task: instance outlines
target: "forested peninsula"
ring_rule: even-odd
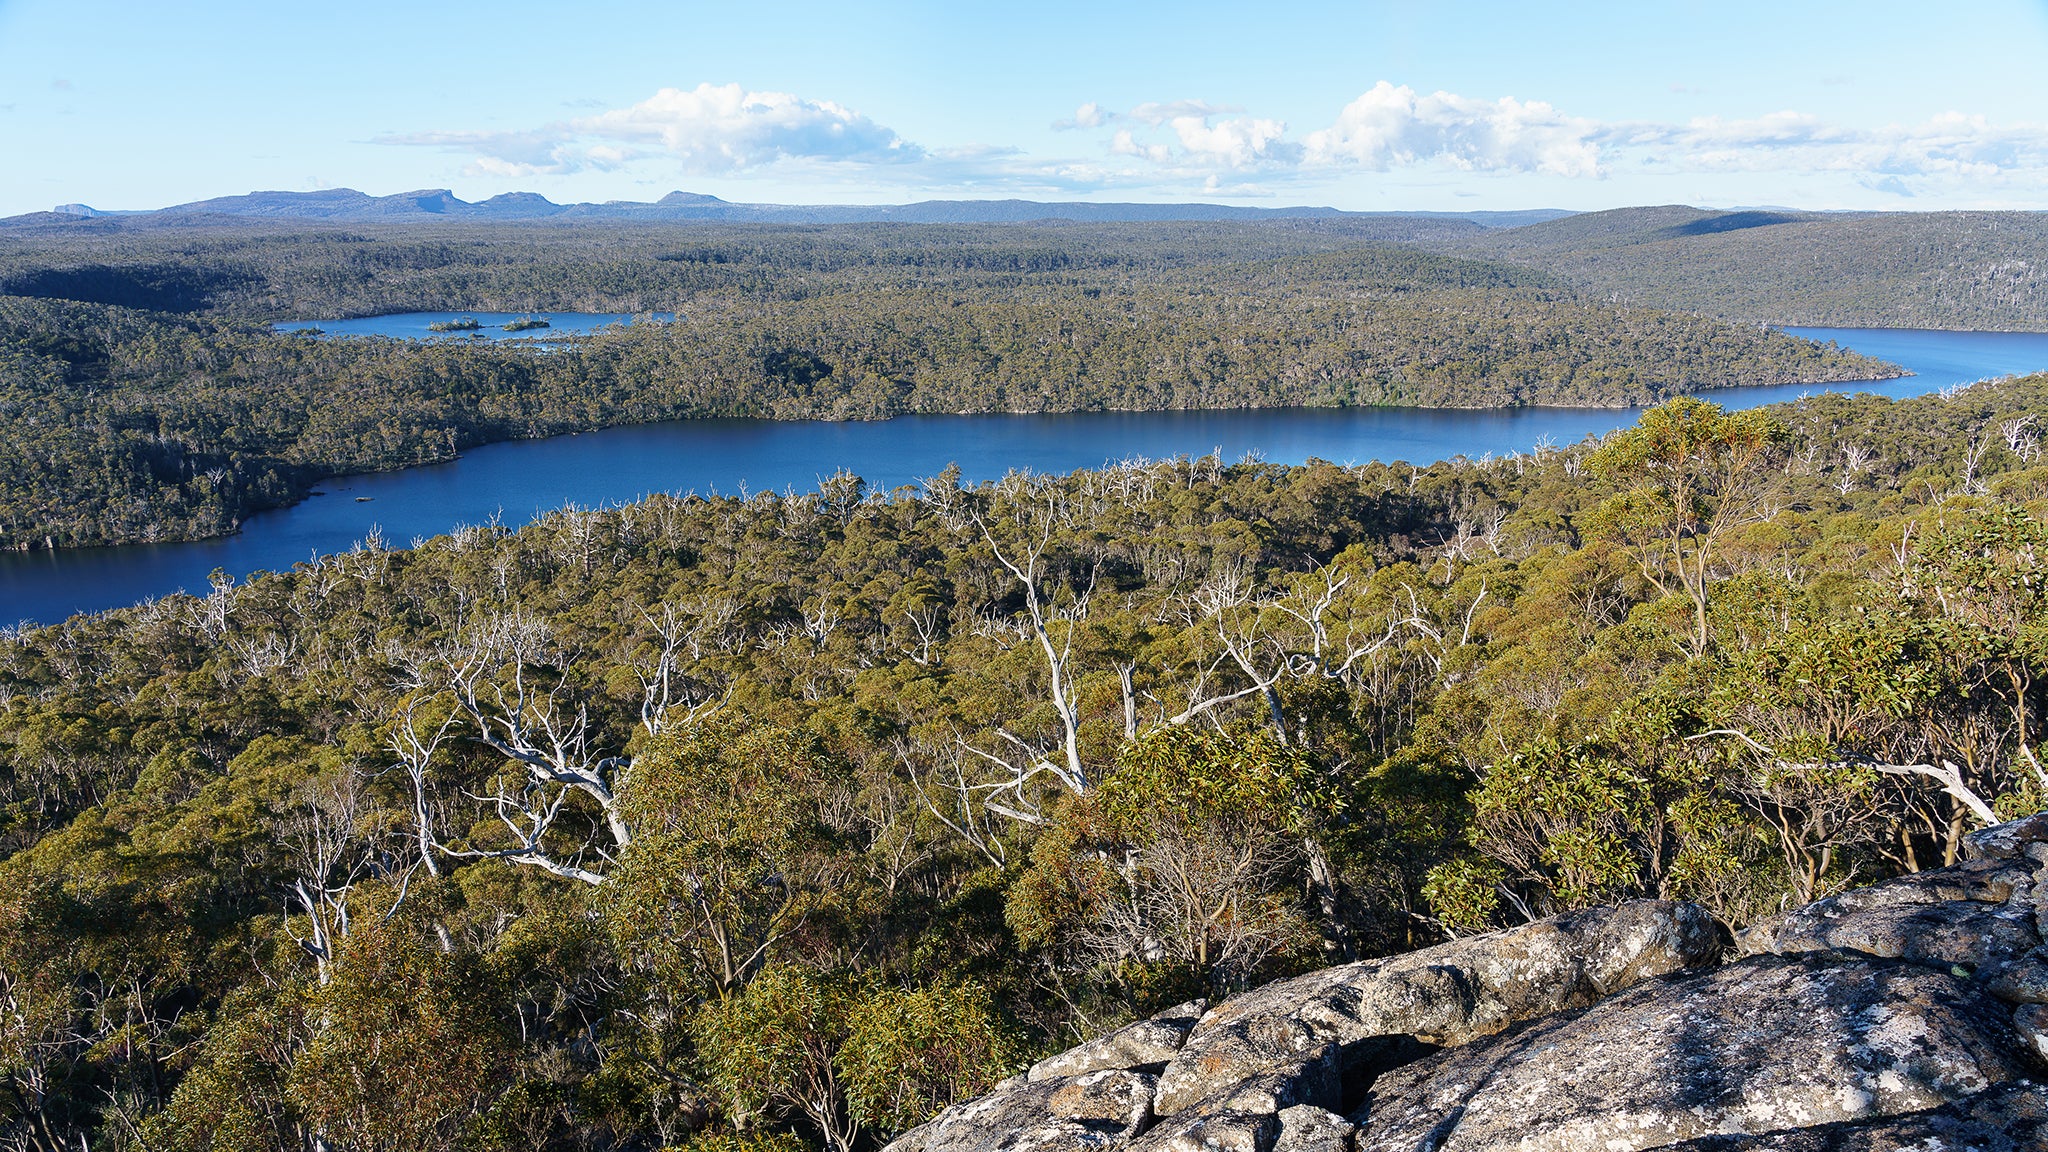
[[[699,415],[872,420],[905,413],[1036,412],[1303,405],[1636,405],[1721,386],[1878,378],[1898,370],[1856,354],[1697,314],[1616,304],[1541,269],[1420,249],[1471,229],[1421,219],[1231,223],[604,227],[200,225],[153,229],[108,223],[0,230],[0,408],[12,449],[0,458],[0,547],[20,549],[198,538],[232,532],[250,512],[297,500],[318,477],[445,460],[474,444]],[[271,332],[267,322],[448,307],[528,313],[553,309],[673,313],[675,318],[536,347],[319,339]]]
[[[560,510],[520,529],[472,525],[404,551],[365,545],[212,591],[0,634],[0,1133],[15,1146],[192,1152],[659,1149],[865,1152],[1093,1035],[1159,1012],[1153,1031],[1262,982],[1641,896],[1683,901],[1684,946],[1597,913],[1509,936],[1577,947],[1610,924],[1635,947],[1574,961],[1572,980],[1623,983],[1714,952],[1713,932],[1770,922],[1762,950],[1797,947],[1779,911],[1905,872],[1857,925],[1939,900],[1968,922],[1937,942],[2013,938],[1995,910],[2027,891],[2013,864],[1947,872],[1974,829],[2048,806],[2048,777],[2035,757],[2048,674],[2048,467],[2038,437],[2048,375],[1895,402],[1830,394],[1739,414],[1679,398],[1599,443],[1427,467],[1177,459],[966,486],[950,473],[889,494],[840,474],[813,491]],[[1877,973],[1902,995],[1950,978],[2034,996],[1974,951],[1927,973],[1900,962]],[[1766,969],[1869,989],[1871,964],[1833,953]],[[1008,1097],[1074,1086],[1040,1121],[1084,1121],[1106,1073]],[[1466,1016],[1426,1031],[1445,1043],[1491,1028],[1465,996]],[[1431,969],[1446,988],[1495,942],[1477,941]]]

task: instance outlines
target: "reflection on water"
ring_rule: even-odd
[[[192,543],[0,555],[0,620],[56,620],[74,612],[114,608],[179,590],[206,590],[208,573],[218,566],[239,577],[348,548],[375,531],[399,545],[499,514],[512,526],[566,503],[590,505],[631,500],[653,492],[807,489],[842,467],[883,489],[912,483],[958,462],[968,480],[993,478],[1012,468],[1058,473],[1134,456],[1200,455],[1215,450],[1231,461],[1252,452],[1275,462],[1401,460],[1419,463],[1573,443],[1633,422],[1636,410],[1547,408],[1460,410],[1363,408],[910,417],[860,423],[711,420],[682,421],[481,447],[452,462],[391,473],[332,478],[300,505],[254,516],[236,537]],[[1910,368],[1917,376],[1838,388],[1904,397],[1990,376],[2048,369],[2048,335],[1804,328],[1794,333],[1844,345]],[[1792,399],[1819,388],[1784,386],[1711,392],[1715,401],[1737,408]]]
[[[418,312],[339,320],[285,321],[272,326],[277,332],[292,333],[315,330],[324,337],[371,336],[405,339],[461,340],[554,339],[589,334],[609,326],[635,323],[635,314],[551,312]],[[638,321],[666,322],[675,318],[671,313],[639,314]],[[545,326],[532,326],[533,321],[545,321]]]

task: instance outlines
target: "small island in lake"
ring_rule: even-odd
[[[539,329],[546,329],[551,327],[550,321],[544,318],[532,317],[521,317],[505,324],[502,329],[507,332],[518,332]]]
[[[473,332],[483,328],[482,323],[471,317],[464,317],[457,320],[432,322],[428,326],[428,331],[437,333],[454,332]]]

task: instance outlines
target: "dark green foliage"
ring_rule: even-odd
[[[179,262],[154,263],[93,264],[44,268],[19,273],[0,281],[0,295],[77,301],[161,312],[180,313],[205,310],[217,299],[249,286],[252,277],[234,269]]]
[[[0,457],[0,548],[186,539],[232,532],[249,513],[299,498],[316,477],[442,461],[476,444],[689,416],[876,419],[907,413],[1085,411],[1291,405],[1630,405],[1720,386],[1872,378],[1893,370],[1865,357],[1691,315],[1613,306],[1530,269],[1379,245],[1336,225],[705,228],[699,242],[718,258],[675,260],[673,231],[635,229],[142,232],[27,239],[0,249],[0,276],[36,296],[0,296],[0,419],[14,451]],[[406,309],[673,311],[676,321],[617,329],[545,350],[480,342],[330,341],[274,332],[252,321]],[[180,296],[166,286],[181,267],[205,282]]]
[[[277,1147],[605,1149],[871,1147],[1032,1060],[1136,1015],[1340,958],[1377,956],[1595,901],[1650,894],[1703,901],[1738,926],[1798,900],[1950,858],[1970,827],[2040,805],[2048,478],[2023,421],[2048,411],[2048,376],[1895,403],[1826,395],[1740,419],[1684,402],[1599,445],[1427,468],[1164,461],[961,488],[955,475],[889,495],[838,475],[807,495],[654,500],[444,536],[402,552],[371,546],[214,591],[0,637],[0,1139],[22,1146],[169,1150]],[[618,788],[612,811],[487,747],[454,682],[489,651],[485,709],[526,689],[526,730],[554,724],[553,769],[601,760]],[[1706,514],[1733,498],[1755,513],[1722,521],[1696,586],[1678,586],[1609,523],[1616,498]],[[576,863],[594,883],[531,867],[519,815],[552,803],[536,852]],[[1030,560],[1039,608],[996,559]],[[1069,717],[1086,786],[1061,780]]]
[[[784,966],[770,967],[730,999],[707,1005],[693,1026],[693,1036],[712,1081],[743,1120],[776,1122],[797,1118],[837,1149],[851,1148],[864,1131],[893,1134],[916,1126],[948,1104],[983,1094],[1007,1073],[1018,1052],[986,990],[972,985],[907,990]]]

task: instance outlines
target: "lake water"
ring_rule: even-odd
[[[1634,422],[1639,410],[1556,408],[1465,410],[1363,408],[915,417],[855,423],[712,420],[682,421],[480,447],[449,463],[324,481],[302,504],[253,516],[236,537],[191,543],[0,554],[0,620],[54,621],[76,612],[102,610],[181,590],[204,591],[216,566],[240,577],[349,548],[376,529],[397,545],[499,515],[513,527],[560,505],[627,501],[658,491],[805,490],[844,466],[882,489],[913,483],[958,462],[969,480],[992,479],[1013,468],[1059,473],[1134,456],[1202,455],[1216,449],[1229,461],[1253,452],[1275,462],[1405,460],[1416,463],[1528,450],[1543,441],[1563,446]],[[1833,387],[1903,398],[1986,377],[2048,370],[2048,335],[1802,328],[1796,334],[1839,343],[1914,370],[1912,378]],[[1821,390],[1810,385],[1719,390],[1706,395],[1728,407],[1751,407]]]
[[[491,312],[418,312],[339,320],[285,321],[272,326],[276,331],[288,333],[315,327],[326,337],[369,336],[409,339],[466,340],[553,339],[590,334],[608,326],[634,323],[634,314],[535,312],[517,313]],[[474,331],[434,332],[432,324],[474,320],[482,326]],[[521,319],[547,320],[550,326],[507,333],[505,325]],[[673,319],[673,313],[642,314],[641,318],[664,322]]]

